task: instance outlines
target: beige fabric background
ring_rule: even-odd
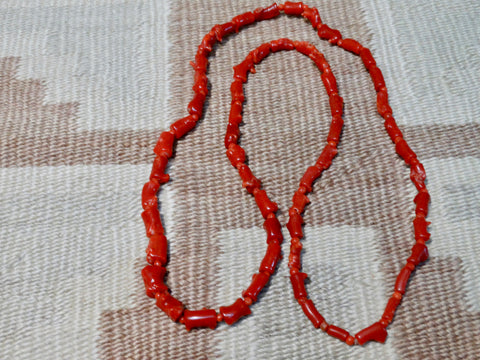
[[[187,332],[183,326],[171,322],[144,293],[141,276],[147,242],[141,217],[140,192],[149,172],[158,135],[176,119],[185,116],[194,78],[189,64],[203,36],[214,24],[226,22],[237,14],[271,4],[267,1],[144,1],[0,0],[0,285],[0,359],[480,359],[480,244],[480,106],[478,74],[480,70],[480,7],[476,0],[452,1],[313,0],[307,3],[318,8],[324,22],[371,49],[385,77],[394,114],[404,135],[425,166],[432,199],[430,210],[430,260],[414,273],[385,343],[351,348],[313,328],[293,298],[288,277],[288,240],[283,245],[284,260],[249,316],[235,325]],[[170,241],[169,285],[173,293],[191,308],[215,307],[232,303],[248,285],[266,249],[261,215],[225,156],[223,138],[229,112],[231,68],[258,44],[281,37],[311,41],[325,54],[337,78],[340,94],[345,99],[344,130],[334,165],[317,181],[305,214],[304,269],[310,276],[309,293],[327,320],[354,333],[380,318],[397,275],[413,244],[414,189],[407,170],[389,140],[375,106],[375,92],[359,58],[321,41],[306,21],[284,16],[252,26],[216,47],[209,69],[211,90],[205,115],[195,130],[179,143],[169,169],[172,180],[160,193],[161,211]],[[318,73],[312,62],[298,53],[276,53],[265,60],[248,80],[241,143],[247,152],[250,165],[273,200],[279,203],[282,224],[303,171],[318,158],[328,131],[328,101]]]

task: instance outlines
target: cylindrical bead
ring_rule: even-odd
[[[424,216],[420,215],[421,216],[416,216],[416,217],[413,222],[414,226],[415,240],[420,240],[424,242],[428,241],[430,237],[430,234],[427,229],[431,222],[427,222]]]
[[[301,305],[302,309],[305,314],[307,317],[312,323],[315,328],[319,328],[322,323],[326,321],[325,320],[321,314],[319,313],[314,304],[312,300],[308,299],[301,303]]]
[[[156,305],[168,315],[175,322],[179,320],[182,315],[184,311],[184,305],[178,300],[169,294],[167,293],[157,293],[155,297],[156,297]]]
[[[281,257],[281,247],[278,241],[273,241],[268,245],[266,253],[260,265],[259,270],[261,272],[266,272],[270,274],[274,273],[277,263]]]
[[[145,225],[146,231],[146,236],[150,238],[151,236],[156,235],[163,235],[164,231],[160,218],[160,213],[156,207],[151,207],[143,211],[141,215]]]
[[[254,191],[254,195],[257,205],[261,212],[263,217],[266,219],[270,213],[275,213],[278,209],[278,207],[276,203],[269,200],[265,190],[257,190],[258,191]]]
[[[242,317],[251,314],[251,311],[248,305],[244,301],[243,299],[239,298],[232,305],[219,308],[219,311],[222,316],[224,321],[229,325],[231,325],[236,322]]]
[[[317,29],[318,27],[321,23],[321,18],[317,9],[315,8],[306,7],[301,15],[309,21],[314,29]]]
[[[299,52],[307,56],[309,56],[314,50],[314,46],[311,44],[305,41],[294,41],[295,49]]]
[[[158,190],[160,186],[159,182],[155,179],[152,179],[144,185],[142,192],[142,205],[143,209],[147,209],[149,207],[154,207],[158,206],[157,196],[156,195]]]
[[[338,151],[335,147],[328,145],[327,144],[318,159],[316,163],[316,166],[322,169],[327,169],[331,164],[333,159],[337,153]]]
[[[415,196],[414,201],[416,204],[416,215],[423,214],[426,216],[428,212],[428,205],[430,200],[430,196],[428,192],[426,191],[421,191]]]
[[[403,139],[396,143],[396,151],[404,160],[407,164],[410,164],[412,160],[416,158],[416,155],[412,149],[408,146],[407,142]]]
[[[415,266],[427,260],[429,256],[428,251],[428,249],[426,245],[422,243],[416,243],[412,248],[411,252],[411,256],[407,259],[407,261],[415,265]]]
[[[376,66],[373,66],[369,68],[369,72],[372,80],[374,84],[375,89],[377,92],[381,90],[380,89],[385,87],[385,83],[383,75],[380,69]]]
[[[305,207],[310,201],[306,195],[298,191],[296,191],[292,199],[293,205],[292,207],[297,210],[300,215],[304,210]]]
[[[386,320],[390,323],[392,320],[396,310],[401,301],[402,297],[400,293],[395,293],[400,295],[401,296],[395,295],[391,296],[387,303],[385,310],[381,318]]]
[[[152,170],[150,176],[150,180],[156,180],[161,184],[168,182],[170,177],[168,174],[165,174],[165,170],[168,163],[168,158],[164,155],[158,155],[154,160],[152,167]]]
[[[189,331],[194,328],[202,328],[209,327],[207,328],[215,329],[217,325],[217,314],[215,310],[211,309],[203,309],[201,310],[185,310],[183,316],[184,321],[187,331]]]
[[[163,280],[166,272],[165,267],[148,265],[143,268],[141,273],[143,278],[147,296],[153,298],[155,297],[155,293],[160,292],[167,292],[169,288],[165,285]]]
[[[242,185],[249,193],[253,193],[254,189],[256,188],[260,188],[261,184],[260,180],[255,177],[252,173],[249,167],[245,164],[242,164],[237,167],[239,172],[239,174],[243,182]]]
[[[343,109],[343,98],[341,97],[336,93],[332,93],[329,97],[329,101],[331,110],[331,114],[333,117],[340,116],[342,115]]]
[[[276,217],[272,217],[266,219],[263,226],[267,234],[267,244],[268,244],[273,241],[278,241],[280,244],[283,240],[283,237],[281,229],[281,225],[279,221]]]
[[[170,128],[175,134],[175,137],[178,139],[182,137],[194,128],[198,119],[201,116],[197,114],[193,115],[190,115],[181,119],[178,120],[171,125]],[[203,101],[201,106],[203,107]]]
[[[188,105],[187,109],[190,115],[196,115],[200,119],[203,113],[203,108],[205,99],[205,95],[201,93],[196,93],[191,101]],[[189,131],[192,129],[190,128],[187,130]]]
[[[245,98],[243,90],[243,82],[240,80],[236,79],[236,80],[232,82],[230,89],[232,97],[232,102],[238,101],[242,103],[244,102]]]
[[[224,139],[224,143],[227,150],[231,143],[236,144],[237,144],[239,136],[239,129],[238,131],[232,132],[227,132]],[[238,130],[238,127],[237,128]]]
[[[314,50],[310,53],[309,57],[315,64],[321,72],[324,72],[330,70],[330,67],[323,54],[322,54],[315,50]]]
[[[269,55],[271,50],[270,47],[270,43],[264,43],[250,53],[252,57],[254,63],[256,64],[260,63],[263,59]]]
[[[277,52],[283,50],[289,51],[295,49],[294,43],[289,39],[285,38],[281,38],[276,40],[270,41],[270,46],[272,53]]]
[[[301,265],[301,259],[300,259],[302,248],[302,243],[301,243],[299,238],[292,238],[291,242],[289,258],[289,262],[288,265],[290,269],[294,268],[296,269],[300,269]]]
[[[229,123],[235,124],[238,125],[242,122],[242,118],[243,104],[238,100],[234,100],[236,101],[232,101],[232,102],[229,115]]]
[[[359,42],[353,39],[348,38],[346,39],[342,39],[338,41],[338,46],[357,55],[359,55],[363,47]]]
[[[321,78],[325,87],[326,91],[329,96],[335,93],[338,93],[338,90],[336,81],[335,77],[331,71],[329,70],[330,71],[325,71],[321,74]]]
[[[300,185],[305,187],[309,193],[312,191],[313,182],[321,175],[322,169],[320,169],[316,166],[310,166],[305,173],[302,178],[300,182]]]
[[[208,63],[208,58],[202,54],[204,53],[202,52],[198,52],[195,57],[195,61],[193,64],[194,69],[195,71],[199,71],[200,73],[204,73],[207,71]]]
[[[289,230],[291,238],[301,238],[303,237],[303,233],[302,228],[303,220],[302,216],[298,213],[294,212],[294,213],[290,215],[289,220],[287,224],[287,229]]]
[[[397,291],[402,294],[404,294],[405,293],[407,284],[412,271],[407,267],[404,267],[400,272],[398,276],[397,277],[395,285],[395,291]]]
[[[155,235],[149,238],[149,243],[146,249],[146,259],[148,263],[152,265],[158,263],[162,265],[166,265],[167,261],[168,251],[168,245],[167,238],[163,235]]]
[[[345,342],[350,334],[349,333],[349,332],[341,328],[334,325],[329,325],[327,329],[327,334],[340,340]]]
[[[387,331],[378,321],[370,326],[362,330],[355,335],[355,337],[357,340],[358,344],[362,345],[369,341],[376,341],[381,343],[385,342],[387,335]]]
[[[285,14],[290,15],[300,15],[304,12],[303,7],[304,6],[302,2],[285,2],[284,5],[284,10]]]
[[[305,298],[308,295],[306,290],[304,281],[308,276],[306,273],[298,272],[297,273],[291,274],[290,278],[294,294],[295,299]]]
[[[270,274],[266,272],[261,272],[253,275],[251,284],[250,285],[242,294],[243,297],[247,297],[251,298],[253,302],[256,302],[259,294],[266,285],[268,282],[270,278]]]
[[[342,38],[340,31],[333,29],[329,27],[325,24],[322,24],[318,29],[318,36],[323,39],[328,40],[330,43],[335,44]]]
[[[238,33],[239,29],[243,27],[251,24],[255,22],[255,15],[251,12],[247,12],[242,14],[238,15],[233,18],[232,17],[232,22],[234,25],[236,33],[237,31]]]
[[[328,142],[333,142],[338,143],[342,130],[344,121],[343,120],[341,116],[337,116],[333,117],[331,122],[330,129],[327,139]]]
[[[392,114],[392,110],[388,102],[388,94],[387,90],[384,88],[377,93],[377,110],[379,114],[383,117],[384,117],[388,114]]]
[[[376,66],[376,62],[373,57],[370,50],[367,48],[363,47],[360,52],[360,56],[367,70],[368,70],[371,68]]]
[[[415,183],[422,183],[426,180],[426,175],[425,170],[422,164],[418,161],[416,162],[412,162],[410,165],[410,179]]]
[[[391,114],[387,114],[385,117],[384,127],[385,125],[386,130],[393,142],[395,142],[395,139],[401,139],[402,137],[402,133],[398,127],[395,121],[395,120]]]
[[[223,38],[228,35],[234,32],[235,31],[235,27],[233,23],[231,22],[227,22],[229,23],[220,24],[216,24],[211,30],[212,33],[215,34],[217,41],[222,42]]]
[[[244,61],[233,67],[234,71],[234,78],[239,80],[243,82],[246,82],[248,77],[248,73],[252,67],[249,63]],[[253,59],[252,62],[253,64]]]
[[[277,4],[273,2],[273,4],[265,8],[259,8],[254,11],[255,17],[257,21],[267,20],[275,17],[279,15],[280,14],[280,10]]]
[[[209,33],[206,34],[202,40],[200,46],[210,52],[215,44],[217,40],[217,39],[214,33],[213,34],[209,32]]]
[[[172,157],[173,150],[173,146],[175,138],[175,135],[168,131],[164,131],[160,136],[158,141],[154,149],[154,153],[157,155],[164,155],[168,158]]]
[[[232,143],[227,150],[226,154],[230,161],[233,166],[236,167],[238,163],[244,163],[246,158],[244,149],[242,148],[238,145],[234,143]]]

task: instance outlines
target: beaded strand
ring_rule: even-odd
[[[274,272],[281,255],[281,244],[283,240],[280,224],[276,216],[277,204],[271,201],[245,162],[245,152],[237,143],[240,135],[238,126],[242,120],[242,110],[244,98],[243,85],[247,80],[248,72],[254,72],[254,66],[271,52],[294,49],[310,57],[321,71],[321,78],[329,96],[332,120],[326,146],[314,166],[309,167],[301,179],[299,188],[293,197],[287,227],[292,237],[289,258],[290,277],[295,297],[315,328],[320,328],[332,336],[352,345],[356,343],[361,345],[370,340],[384,342],[387,335],[386,329],[393,319],[394,314],[405,292],[410,275],[417,265],[428,258],[428,251],[425,243],[429,238],[427,216],[430,197],[425,185],[425,171],[415,154],[408,146],[396,124],[388,100],[388,94],[382,74],[369,50],[353,39],[343,39],[340,32],[322,23],[318,10],[302,3],[287,2],[279,5],[275,4],[236,16],[230,22],[214,26],[201,42],[192,65],[195,71],[193,90],[195,94],[187,109],[189,115],[173,123],[168,131],[162,133],[154,149],[156,155],[149,181],[145,185],[142,192],[143,218],[149,243],[146,251],[148,264],[142,271],[147,295],[156,298],[156,304],[173,320],[185,324],[187,330],[197,327],[215,328],[218,322],[225,321],[228,325],[251,313],[250,308]],[[330,166],[335,155],[343,123],[342,117],[343,99],[338,95],[335,78],[325,58],[311,44],[283,39],[278,39],[262,45],[251,52],[243,62],[234,67],[234,80],[231,86],[232,102],[225,143],[229,160],[237,169],[247,191],[252,194],[265,220],[264,227],[267,233],[267,251],[257,273],[253,275],[251,284],[232,305],[220,307],[219,312],[213,309],[189,310],[178,300],[171,295],[164,281],[166,270],[168,247],[158,208],[157,193],[161,185],[169,181],[169,175],[164,173],[168,162],[172,156],[174,143],[195,127],[197,121],[202,116],[205,99],[208,93],[206,72],[208,64],[208,57],[214,45],[225,37],[252,23],[277,17],[281,11],[288,15],[301,16],[308,20],[321,38],[348,51],[360,56],[373,81],[377,96],[377,110],[385,121],[384,125],[399,154],[410,167],[410,177],[419,192],[414,200],[416,204],[414,226],[416,243],[412,248],[411,255],[397,277],[393,293],[380,320],[352,336],[345,330],[326,322],[308,297],[304,282],[307,274],[301,272],[302,227],[303,221],[302,214],[309,201],[306,195],[312,191],[313,182]]]

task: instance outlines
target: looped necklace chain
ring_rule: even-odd
[[[314,326],[349,345],[362,344],[368,341],[385,342],[387,329],[404,294],[411,274],[417,265],[428,258],[428,252],[425,242],[429,240],[427,216],[430,197],[425,185],[425,170],[404,139],[393,117],[383,76],[370,51],[355,40],[342,37],[340,32],[322,23],[318,10],[301,3],[288,2],[279,5],[275,4],[236,16],[229,22],[215,26],[203,38],[192,65],[195,71],[193,90],[195,94],[188,106],[189,115],[174,122],[168,131],[162,132],[154,149],[156,155],[149,180],[144,186],[142,193],[143,218],[149,243],[146,251],[148,264],[142,271],[147,295],[156,299],[156,304],[174,321],[184,324],[187,329],[206,327],[214,329],[222,321],[230,325],[251,313],[250,308],[275,271],[277,264],[281,257],[281,245],[283,241],[281,225],[276,216],[277,204],[271,201],[265,191],[246,163],[245,151],[238,144],[244,99],[243,84],[247,82],[248,74],[256,72],[254,66],[273,52],[295,50],[309,57],[321,71],[321,79],[328,95],[332,119],[326,144],[317,161],[306,170],[292,199],[287,226],[291,239],[288,263],[294,296],[305,314]],[[251,284],[233,304],[214,309],[188,310],[182,302],[171,295],[168,287],[164,282],[166,271],[168,247],[158,208],[157,193],[161,185],[169,181],[169,175],[165,173],[166,166],[173,153],[175,142],[193,129],[203,113],[204,102],[208,93],[207,78],[208,57],[214,45],[227,36],[255,22],[276,18],[281,12],[293,16],[300,16],[308,20],[321,38],[360,57],[373,82],[377,95],[377,110],[384,119],[386,131],[394,143],[396,151],[410,168],[410,177],[419,192],[413,200],[416,204],[414,226],[416,242],[404,266],[397,277],[392,295],[380,320],[354,335],[337,326],[327,323],[308,296],[304,282],[307,277],[301,270],[301,263],[303,212],[309,201],[307,194],[312,191],[313,183],[331,164],[335,156],[343,125],[343,100],[338,93],[336,80],[326,59],[311,43],[283,38],[264,43],[249,53],[245,59],[234,68],[234,79],[231,85],[232,100],[225,140],[226,154],[232,165],[237,169],[247,191],[253,195],[264,219],[264,228],[267,234],[267,250],[257,272],[252,277]]]

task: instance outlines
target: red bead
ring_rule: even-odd
[[[150,180],[156,180],[161,184],[168,182],[170,178],[168,174],[165,174],[165,170],[168,163],[168,158],[164,155],[160,155],[155,158],[155,159],[153,163],[152,170],[150,176]]]
[[[274,273],[276,266],[277,262],[281,259],[281,247],[278,241],[274,241],[268,244],[266,253],[260,265],[259,270],[261,272],[265,272],[271,275]]]
[[[242,115],[243,107],[242,102],[241,102],[237,100],[236,101],[232,101],[229,117],[229,123],[230,123],[238,125],[242,122]]]
[[[364,47],[365,48],[362,48],[360,52],[360,56],[367,70],[368,70],[371,68],[376,66],[376,62],[373,57],[369,49]]]
[[[291,216],[290,214],[289,220],[287,224],[287,229],[289,230],[291,238],[301,238],[303,237],[303,233],[302,229],[303,219],[301,215],[295,212]]]
[[[337,84],[336,81],[335,77],[331,71],[332,70],[327,70],[329,71],[325,71],[320,75],[328,95],[330,96],[333,94],[338,92]]]
[[[182,315],[184,311],[184,305],[178,300],[169,294],[167,293],[157,293],[155,297],[156,297],[156,305],[168,315],[175,322],[179,320]]]
[[[319,313],[314,304],[312,300],[308,299],[300,303],[303,311],[308,318],[312,323],[315,328],[319,328],[321,324],[325,322],[325,320],[321,314]]]
[[[261,212],[263,217],[266,219],[270,213],[275,213],[278,209],[278,205],[274,202],[270,201],[265,191],[265,190],[254,189],[254,194],[255,200]]]
[[[153,298],[155,297],[155,293],[160,292],[168,292],[168,287],[164,284],[163,279],[167,270],[164,267],[147,265],[143,269],[141,273],[143,278],[147,296]]]
[[[280,10],[277,4],[275,3],[265,8],[258,8],[254,11],[255,17],[257,21],[267,20],[275,17],[279,15],[280,14]]]
[[[341,33],[337,30],[336,29],[332,29],[325,24],[322,24],[318,29],[318,36],[323,39],[328,40],[331,44],[336,44],[342,37]]]
[[[412,162],[410,165],[410,178],[415,184],[424,182],[426,178],[426,175],[425,170],[423,166],[420,162],[416,161],[417,162]]]
[[[317,167],[323,169],[327,169],[331,164],[333,159],[337,153],[338,152],[336,148],[330,145],[327,145],[322,152],[317,161],[316,164]]]
[[[270,43],[264,43],[254,50],[249,54],[252,58],[254,63],[257,64],[259,63],[266,57],[270,54]]]
[[[422,243],[417,243],[412,247],[411,256],[406,260],[409,262],[415,265],[415,266],[422,262],[426,261],[429,257],[428,250],[426,245]]]
[[[304,11],[301,15],[310,22],[313,28],[316,30],[321,23],[321,18],[317,9],[315,8],[305,7]]]
[[[240,80],[236,80],[232,82],[230,89],[232,97],[232,102],[238,101],[242,104],[244,102],[245,98],[243,90],[243,82]]]
[[[202,41],[199,47],[208,51],[209,52],[211,51],[217,40],[215,34],[207,33],[202,40]]]
[[[283,235],[281,229],[281,225],[279,221],[276,217],[272,217],[266,219],[263,226],[267,234],[267,244],[271,243],[272,241],[276,241],[280,243],[283,241]]]
[[[413,151],[408,145],[406,141],[402,139],[396,143],[396,151],[404,160],[407,164],[410,164],[413,159],[416,159],[416,155]]]
[[[336,116],[332,118],[330,129],[327,139],[328,142],[331,142],[338,143],[339,141],[343,126],[344,121],[343,120],[340,116]]]
[[[284,9],[285,14],[290,15],[300,15],[302,14],[304,10],[303,11],[304,4],[301,2],[285,2],[283,11]]]
[[[291,241],[290,252],[289,257],[289,261],[288,265],[291,270],[294,269],[300,269],[301,265],[301,259],[300,259],[302,248],[303,247],[301,242],[299,238],[292,238]]]
[[[270,274],[266,272],[261,272],[253,275],[251,284],[250,285],[242,294],[243,297],[248,297],[252,299],[252,301],[256,302],[259,294],[266,285],[268,282],[270,278]]]
[[[230,22],[219,25],[218,24],[213,27],[211,31],[215,34],[217,41],[222,42],[223,38],[228,35],[234,32],[235,32],[235,25],[231,22]]]
[[[373,66],[369,68],[370,75],[374,84],[375,89],[377,92],[381,89],[385,87],[385,83],[382,72],[381,71],[378,67],[374,66]]]
[[[246,82],[248,77],[248,73],[251,69],[253,66],[253,58],[250,63],[250,61],[244,62],[246,61],[244,61],[233,67],[234,71],[234,78],[237,79],[241,80],[242,82]]]
[[[385,120],[384,125],[391,139],[395,142],[396,139],[402,139],[402,134],[395,121],[392,115],[388,113],[385,117]]]
[[[301,53],[307,56],[309,56],[314,50],[314,46],[311,44],[305,41],[294,41],[294,45],[296,50]]]
[[[149,243],[146,249],[146,255],[147,253],[146,259],[149,264],[153,264],[158,263],[165,266],[167,262],[168,248],[167,238],[163,235],[154,235],[150,237]]]
[[[315,166],[312,166],[307,169],[300,182],[300,185],[305,187],[309,193],[312,191],[313,182],[321,175],[322,169],[319,168]]]
[[[329,325],[327,329],[327,333],[331,336],[336,338],[345,342],[349,336],[350,335],[349,332],[341,328],[334,325]]]
[[[239,173],[240,176],[242,180],[242,185],[249,193],[253,193],[254,189],[259,188],[260,188],[261,184],[260,180],[255,177],[252,173],[249,167],[245,164],[240,164],[242,165],[237,166]]]
[[[272,52],[274,53],[283,50],[287,51],[294,50],[295,46],[293,42],[289,39],[285,38],[281,38],[281,39],[274,40],[270,42],[270,47]]]
[[[416,204],[416,214],[418,215],[422,214],[426,216],[428,212],[428,205],[430,200],[430,196],[428,192],[426,191],[421,191],[415,196],[414,201]]]
[[[381,343],[385,342],[387,335],[387,331],[378,321],[370,326],[362,330],[355,335],[357,342],[361,345],[369,341],[376,341]]]
[[[178,139],[182,137],[194,128],[199,117],[198,115],[190,115],[188,116],[178,120],[171,125],[170,128],[175,134],[175,137]],[[201,106],[203,107],[203,101]]]
[[[318,51],[314,50],[309,56],[310,58],[316,65],[321,72],[324,72],[330,70],[330,67],[323,54],[319,53]]]
[[[341,97],[336,93],[332,93],[329,97],[330,106],[331,110],[331,113],[333,117],[340,116],[342,115],[343,109],[343,98]]]
[[[292,208],[297,210],[297,211],[300,215],[304,210],[305,207],[310,201],[306,195],[298,191],[296,191],[292,199],[293,204]]]
[[[145,209],[149,207],[157,207],[158,205],[156,194],[160,186],[159,182],[155,179],[152,179],[144,185],[142,192],[142,205],[143,209]]]
[[[255,15],[251,12],[246,12],[246,13],[238,15],[231,19],[235,29],[235,32],[237,32],[243,27],[251,24],[255,22]]]
[[[415,238],[417,241],[420,240],[424,242],[428,241],[430,237],[430,234],[427,229],[431,222],[427,222],[424,216],[416,216],[416,217],[413,222],[414,226]]]
[[[338,46],[357,55],[359,55],[363,47],[360,43],[353,39],[352,39],[346,38],[348,39],[342,39],[338,41]]]
[[[154,153],[159,156],[164,155],[168,158],[172,157],[173,150],[173,146],[175,138],[175,135],[168,131],[166,131],[161,134],[157,143],[154,149]]]
[[[384,88],[377,93],[377,110],[382,117],[384,117],[388,114],[392,114],[392,110],[388,102],[388,94],[387,90]]]
[[[191,63],[195,71],[201,73],[205,74],[206,70],[207,72],[208,62],[208,58],[205,56],[204,56],[203,52],[197,52],[196,56],[195,57],[195,62],[193,63]]]
[[[239,163],[244,163],[246,158],[244,149],[239,146],[239,145],[233,143],[231,144],[230,144],[228,149],[226,153],[232,165],[236,168]]]
[[[385,319],[389,324],[392,320],[394,315],[397,308],[401,301],[402,297],[401,293],[397,292],[392,295],[392,296],[387,303],[385,310],[382,316],[382,319]]]
[[[295,299],[299,300],[298,299],[307,297],[307,293],[304,281],[309,276],[305,273],[297,272],[298,273],[291,274],[290,278],[294,294]]]
[[[184,321],[187,331],[189,331],[194,328],[202,328],[209,327],[207,328],[215,329],[217,325],[217,314],[215,310],[211,309],[203,309],[201,310],[185,310],[183,316]]]
[[[155,235],[163,235],[164,231],[160,218],[159,210],[155,207],[152,208],[148,208],[142,212],[141,216],[142,216],[145,225],[147,238]]]
[[[203,107],[205,99],[205,95],[201,93],[196,93],[194,97],[188,105],[187,109],[190,115],[196,115],[199,119],[202,115],[203,113]],[[194,125],[188,129],[185,133],[191,130],[194,126]]]
[[[404,294],[405,293],[407,284],[412,271],[407,267],[404,267],[400,272],[397,278],[395,285],[395,291],[397,291],[402,294]]]
[[[229,325],[231,325],[236,322],[242,317],[251,314],[251,311],[248,305],[244,301],[243,299],[239,298],[232,305],[224,307],[220,307],[219,310],[222,316],[224,321]]]
[[[232,125],[230,122],[227,126],[227,131],[225,137],[224,143],[226,148],[228,149],[231,143],[236,144],[240,135],[240,131],[237,125]]]

